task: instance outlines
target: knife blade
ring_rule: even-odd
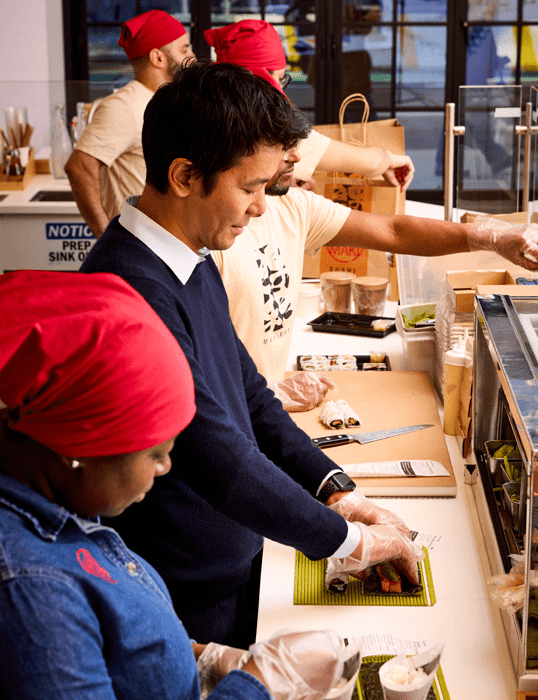
[[[322,449],[335,446],[347,444],[354,441],[364,444],[411,432],[425,429],[433,426],[433,424],[420,424],[384,430],[370,432],[366,433],[330,435],[312,439],[312,444]]]

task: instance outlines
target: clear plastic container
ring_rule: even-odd
[[[321,289],[319,284],[311,283],[301,283],[299,302],[297,312],[297,317],[314,318],[320,315],[321,311]]]
[[[354,278],[354,274],[349,272],[337,271],[325,272],[320,275],[321,289],[325,306],[325,310],[330,312],[351,313],[351,283]]]

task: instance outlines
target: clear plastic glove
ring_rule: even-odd
[[[202,700],[213,690],[223,677],[233,670],[240,669],[247,662],[248,651],[243,649],[239,649],[211,642],[207,644],[204,650],[197,660],[197,664],[200,681],[200,696]]]
[[[409,186],[414,176],[415,168],[410,157],[406,155],[396,155],[389,151],[386,151],[390,159],[390,164],[388,169],[382,174],[385,181],[394,186],[400,186],[403,193]]]
[[[369,526],[374,524],[391,526],[398,530],[406,537],[410,537],[410,530],[401,518],[391,511],[380,507],[370,500],[366,498],[360,490],[356,489],[348,493],[327,507],[336,512],[349,522],[358,522]]]
[[[269,385],[277,397],[282,403],[284,409],[288,412],[303,412],[311,410],[320,404],[325,397],[329,389],[337,388],[333,381],[326,376],[315,372],[304,371],[289,377],[278,383]]]
[[[538,270],[538,224],[513,224],[497,219],[482,216],[477,218],[471,226],[467,235],[470,251],[486,250],[495,252],[515,264],[529,270]]]
[[[393,561],[397,567],[411,583],[415,584],[419,583],[417,562],[426,558],[422,548],[395,528],[384,525],[375,525],[367,526],[361,523],[355,522],[351,524],[359,529],[361,536],[360,543],[351,555],[342,559],[329,557],[325,581],[326,588],[334,578],[338,578],[347,583],[349,575],[355,576],[369,567],[378,564],[388,561]]]
[[[278,634],[265,641],[250,646],[248,658],[254,661],[262,677],[264,683],[275,700],[322,700],[331,688],[341,680],[344,671],[343,652],[345,647],[342,639],[332,631],[313,631],[309,632],[287,632]]]

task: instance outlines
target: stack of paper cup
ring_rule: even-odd
[[[380,680],[383,691],[384,700],[426,700],[434,678],[437,669],[428,675],[422,671],[416,671],[409,657],[403,655],[399,655],[394,657],[381,666],[379,673]]]

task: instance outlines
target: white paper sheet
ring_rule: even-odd
[[[434,639],[412,640],[403,638],[388,632],[374,632],[362,636],[362,652],[363,658],[368,656],[389,655],[415,655],[425,651],[437,644],[439,640]]]
[[[448,470],[439,462],[431,460],[401,460],[395,461],[364,463],[359,463],[342,465],[343,470],[351,477],[400,477],[404,476],[408,477],[425,476],[450,476]]]

